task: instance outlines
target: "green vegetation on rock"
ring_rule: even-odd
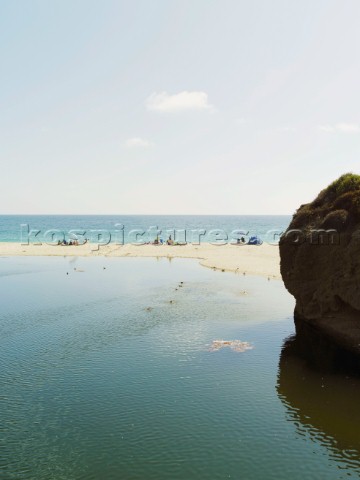
[[[357,191],[360,191],[360,176],[352,173],[346,173],[341,176],[327,187],[328,192],[333,192],[337,197],[345,193]]]
[[[360,176],[352,173],[347,173],[342,175],[323,190],[319,194],[313,202],[301,206],[294,215],[292,224],[294,228],[305,228],[310,225],[316,228],[335,228],[339,231],[360,221]]]

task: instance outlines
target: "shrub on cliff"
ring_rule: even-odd
[[[321,191],[314,201],[299,208],[295,214],[293,220],[293,228],[300,228],[310,224],[317,228],[326,219],[325,224],[337,226],[340,230],[348,224],[354,224],[360,220],[360,176],[352,173],[345,173],[327,187]]]
[[[314,207],[319,207],[336,200],[344,194],[352,192],[360,192],[360,176],[352,173],[346,173],[341,176],[336,180],[329,185],[328,187],[321,191],[311,205]]]
[[[360,176],[352,173],[346,173],[339,177],[339,178],[329,185],[328,190],[334,192],[337,197],[345,193],[357,191],[360,191]]]

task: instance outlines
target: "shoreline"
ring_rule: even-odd
[[[243,245],[239,246],[230,244],[224,245],[214,245],[206,243],[197,245],[189,244],[179,246],[159,245],[135,245],[131,244],[119,245],[112,244],[100,246],[98,250],[95,244],[89,244],[74,246],[26,245],[19,243],[2,242],[0,246],[0,257],[9,256],[58,256],[91,257],[101,256],[110,257],[131,257],[186,258],[198,259],[201,266],[217,270],[265,277],[281,280],[279,247],[267,244],[263,244],[259,246]]]

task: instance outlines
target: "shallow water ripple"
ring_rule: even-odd
[[[359,456],[355,418],[354,430],[346,431],[335,428],[313,408],[313,402],[302,402],[303,390],[297,390],[300,366],[279,363],[283,341],[294,331],[291,316],[293,302],[280,283],[215,272],[201,268],[192,261],[157,262],[150,259],[107,259],[105,274],[102,267],[105,259],[81,259],[81,266],[85,271],[81,276],[68,278],[65,274],[68,265],[65,259],[48,259],[42,270],[27,274],[32,284],[24,283],[24,276],[0,278],[3,310],[0,314],[0,434],[0,478],[26,480],[175,479],[205,479],[242,478],[251,479],[359,478]],[[240,339],[255,347],[240,354],[228,348],[209,353],[209,346],[218,338]],[[309,373],[306,388],[315,395],[319,377],[316,373]],[[345,401],[336,387],[338,379],[327,379],[340,401]],[[353,404],[359,399],[357,387],[351,387]],[[175,297],[174,286],[184,280],[184,286]],[[37,259],[28,258],[28,271]],[[244,290],[249,292],[246,297],[237,294]],[[13,302],[17,290],[18,305]]]

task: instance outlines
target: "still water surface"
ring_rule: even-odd
[[[192,260],[91,258],[0,258],[0,404],[0,478],[26,480],[199,479],[327,479],[360,478],[360,385],[356,379],[318,373],[287,353],[294,329],[292,320],[293,300],[281,282],[207,270]],[[215,352],[209,351],[212,341],[217,339],[249,341],[255,348],[240,354],[227,348]]]

